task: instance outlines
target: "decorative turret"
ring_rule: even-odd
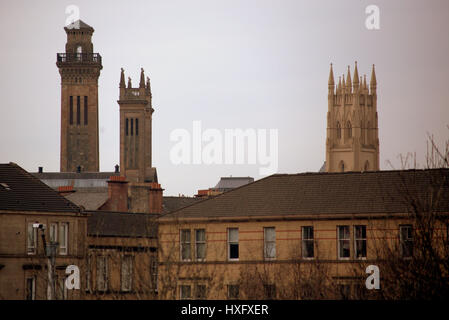
[[[351,78],[350,67],[348,64],[347,79],[346,84],[347,90],[350,94],[352,90],[352,83]]]
[[[375,66],[373,63],[372,69],[370,85],[370,90],[371,94],[376,94],[377,85],[377,81],[375,71]]]
[[[334,82],[334,78],[332,64],[331,62],[330,67],[329,78],[328,82],[328,86],[329,94],[333,94],[334,92],[335,83]]]

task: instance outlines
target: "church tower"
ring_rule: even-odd
[[[125,176],[131,182],[140,183],[157,181],[155,170],[152,166],[152,115],[154,111],[152,107],[152,96],[149,77],[145,80],[144,70],[141,69],[139,88],[132,88],[131,78],[128,78],[128,83],[126,87],[125,82],[125,77],[124,70],[121,68],[120,86],[120,94],[118,102],[120,109],[120,159],[121,175]]]
[[[335,83],[332,64],[331,63],[328,85],[328,102],[327,125],[326,154],[326,162],[325,166],[326,172],[365,171],[379,170],[379,149],[377,103],[377,83],[374,64],[372,68],[371,79],[369,89],[366,80],[366,76],[359,78],[357,66],[357,62],[355,62],[355,67],[352,79],[349,65],[346,80],[343,74],[339,79],[338,84]]]
[[[98,88],[98,80],[102,66],[101,57],[98,53],[94,53],[91,40],[94,29],[79,19],[64,28],[67,35],[67,42],[65,48],[65,53],[58,53],[56,62],[61,78],[61,137],[60,172],[74,172],[78,170],[93,172],[99,171]]]

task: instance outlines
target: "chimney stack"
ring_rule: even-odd
[[[105,205],[101,209],[106,211],[110,211],[127,212],[128,210],[128,182],[124,176],[111,176],[108,181],[108,196],[109,198]]]

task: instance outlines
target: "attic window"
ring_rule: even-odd
[[[2,186],[7,190],[11,190],[11,188],[5,183],[0,183],[1,187]]]

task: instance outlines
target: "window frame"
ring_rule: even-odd
[[[207,251],[206,242],[206,230],[203,228],[199,229],[194,229],[195,245],[194,243],[195,249],[195,254],[194,252],[195,260],[198,261],[205,261],[206,259],[206,249]],[[204,247],[204,257],[199,257],[198,252],[199,245],[205,246]],[[204,240],[198,240],[197,234],[201,231],[204,233]]]
[[[180,260],[186,262],[192,261],[192,241],[191,236],[192,238],[191,230],[189,229],[180,229]],[[184,258],[183,252],[184,253],[183,249],[184,247],[188,248],[189,256],[188,258]],[[184,232],[188,232],[188,242],[183,240],[183,234]]]
[[[349,260],[351,257],[351,229],[349,225],[341,225],[337,226],[337,254],[338,260]],[[341,245],[342,241],[345,241],[345,243],[348,243],[349,249],[349,253],[348,257],[342,257],[340,253],[341,253]],[[340,228],[347,228],[348,230],[348,238],[340,238]]]
[[[228,261],[238,261],[240,256],[239,239],[239,228],[232,227],[234,228],[227,228],[227,241]],[[237,247],[237,258],[231,258],[231,245],[236,245]],[[237,240],[232,240],[231,242],[230,236],[231,230],[236,230],[237,232]]]
[[[36,281],[37,279],[35,275],[30,275],[32,276],[27,276],[25,279],[25,300],[36,300]],[[31,280],[31,293],[29,290],[28,284],[29,284],[28,280]]]
[[[120,288],[121,292],[132,292],[133,288],[133,272],[134,260],[134,256],[125,254],[121,257],[121,261],[120,280]],[[129,268],[126,270],[129,274],[124,274],[125,268],[123,267]],[[128,286],[124,285],[128,283]],[[128,277],[128,279],[125,278]]]
[[[240,288],[238,284],[228,284],[227,287],[227,299],[230,300],[238,300],[240,297]],[[234,296],[231,296],[232,290],[230,289],[232,289],[236,290],[232,293],[238,293]]]
[[[367,226],[365,225],[354,225],[354,258],[362,260],[366,260],[367,258]],[[357,241],[362,241],[365,243],[364,248],[364,256],[358,256],[358,248]],[[357,235],[357,228],[364,228],[365,236],[364,238],[358,238]]]
[[[265,227],[263,228],[264,236],[264,259],[267,260],[275,260],[276,258],[276,231],[275,227]],[[274,239],[275,240],[268,240],[267,233],[269,231],[273,231]],[[269,250],[268,245],[270,245],[270,244],[274,245],[273,248],[275,249],[271,250],[274,253],[273,256],[269,256],[268,251]]]
[[[59,250],[59,255],[68,255],[69,251],[69,223],[67,222],[62,222],[60,223],[59,224],[59,242],[59,246],[58,244]],[[64,240],[64,246],[63,244],[62,239]],[[61,231],[64,230],[64,232]]]
[[[301,245],[302,243],[301,250],[302,248],[301,256],[304,260],[305,259],[311,260],[315,258],[315,252],[314,247],[315,249],[314,232],[314,227],[312,226],[302,226],[301,229]],[[312,256],[310,257],[305,256],[305,250],[304,250],[306,242],[312,242]],[[312,237],[310,238],[305,238],[305,229],[307,228],[311,228],[312,233]]]
[[[96,286],[96,290],[100,292],[104,292],[108,291],[109,284],[108,265],[108,256],[104,255],[100,255],[96,257]],[[103,259],[103,266],[102,270],[99,270],[99,261]],[[99,286],[100,282],[99,280],[101,274],[103,277],[103,287]]]
[[[36,255],[37,253],[38,243],[37,228],[34,228],[33,225],[34,223],[32,222],[28,222],[27,227],[26,245],[26,249],[27,255]],[[30,229],[32,233],[33,243],[34,244],[30,244],[30,237],[29,239]]]
[[[192,300],[192,286],[189,284],[180,284],[179,287],[179,299],[182,300]],[[189,297],[184,297],[183,292],[183,288],[188,288],[189,295],[187,296]]]
[[[413,257],[414,249],[413,230],[413,225],[411,224],[403,224],[399,225],[399,235],[400,253],[402,258],[405,259],[410,259]],[[409,256],[405,256],[404,253],[404,247],[406,243],[410,243],[408,244],[411,245],[411,253]],[[408,238],[404,240],[402,230],[404,229],[406,228],[410,229],[411,234],[410,238]]]

